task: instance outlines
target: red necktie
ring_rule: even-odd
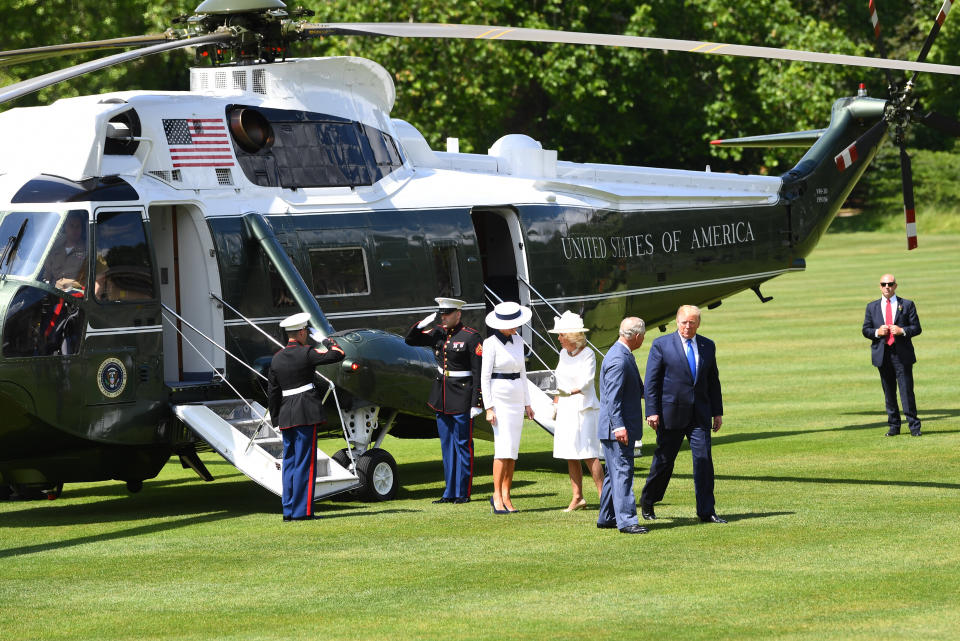
[[[885,322],[888,326],[893,325],[893,319],[891,299],[887,298],[886,303]],[[894,345],[894,336],[891,330],[888,334],[886,341],[887,345]]]

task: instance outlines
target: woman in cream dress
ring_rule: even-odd
[[[496,331],[483,342],[482,349],[481,390],[487,419],[493,427],[495,448],[493,470],[494,493],[490,500],[494,513],[500,514],[517,512],[511,501],[510,493],[524,417],[534,418],[527,388],[523,340],[517,335],[517,329],[531,318],[531,310],[514,302],[502,302],[486,318],[486,324]]]
[[[582,318],[576,314],[568,311],[555,318],[555,327],[549,332],[557,334],[562,347],[558,364],[555,373],[559,394],[555,399],[557,406],[553,453],[555,458],[567,459],[573,499],[565,511],[569,512],[587,507],[582,488],[582,473],[581,460],[585,462],[600,495],[604,474],[599,458],[600,444],[597,433],[597,421],[599,406],[594,384],[596,360],[592,349],[588,348]]]

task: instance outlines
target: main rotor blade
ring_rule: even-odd
[[[69,79],[97,70],[150,55],[176,49],[215,43],[229,43],[235,36],[229,33],[216,33],[172,42],[168,42],[121,53],[80,64],[0,88],[0,104],[16,99],[28,94]]]
[[[923,63],[951,8],[953,0],[945,0],[923,45],[920,53],[917,59],[917,63]],[[917,79],[918,71],[916,70],[907,86],[912,86]]]
[[[878,11],[876,5],[876,0],[869,0],[868,11],[869,11],[871,23],[874,29],[876,47],[882,59],[887,57],[886,51],[881,33],[881,28]],[[893,91],[894,81],[891,73],[889,69],[884,69],[885,76],[888,87],[888,91]]]
[[[83,52],[115,48],[140,47],[177,40],[176,36],[164,34],[151,34],[145,35],[94,41],[45,46],[0,52],[0,66],[5,66]]]
[[[776,48],[697,41],[524,28],[426,23],[304,23],[297,29],[303,38],[331,35],[365,35],[422,38],[480,39],[609,46],[685,52],[703,54],[739,56],[868,67],[875,68],[960,75],[960,66],[924,63],[892,59],[884,59]]]
[[[904,210],[906,226],[907,244],[908,251],[917,248],[917,232],[915,218],[915,209],[913,185],[911,162],[910,158],[902,144],[900,147],[900,157],[903,191]]]
[[[935,111],[931,111],[917,118],[920,123],[931,127],[941,132],[954,137],[960,137],[960,122],[952,118],[943,115]]]

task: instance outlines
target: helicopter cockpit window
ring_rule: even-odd
[[[60,355],[64,356],[78,353],[84,326],[84,313],[77,299],[69,295],[57,296],[35,287],[23,286],[15,294],[8,305],[3,327],[2,353],[4,357],[32,357]]]
[[[83,210],[73,210],[68,213],[44,261],[39,279],[74,296],[82,296],[86,288],[89,268],[87,232],[88,224],[88,213]]]
[[[61,219],[61,215],[53,212],[5,212],[0,223],[0,274],[9,276],[32,277],[41,263],[45,251]]]
[[[97,217],[95,259],[95,298],[103,302],[120,302],[144,300],[155,298],[152,263],[141,216],[138,211],[121,212],[101,212]]]
[[[370,293],[367,266],[364,251],[359,246],[349,248],[323,249],[310,250],[310,257],[315,297],[348,296],[366,295]]]

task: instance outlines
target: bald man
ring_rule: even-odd
[[[921,423],[917,416],[912,369],[916,359],[911,339],[922,331],[914,302],[896,296],[897,283],[893,274],[884,274],[880,280],[881,298],[867,304],[862,331],[863,335],[871,341],[872,364],[878,368],[885,399],[889,430],[884,435],[890,437],[898,435],[901,429],[901,419],[897,399],[898,386],[905,416],[912,436],[922,436]]]

